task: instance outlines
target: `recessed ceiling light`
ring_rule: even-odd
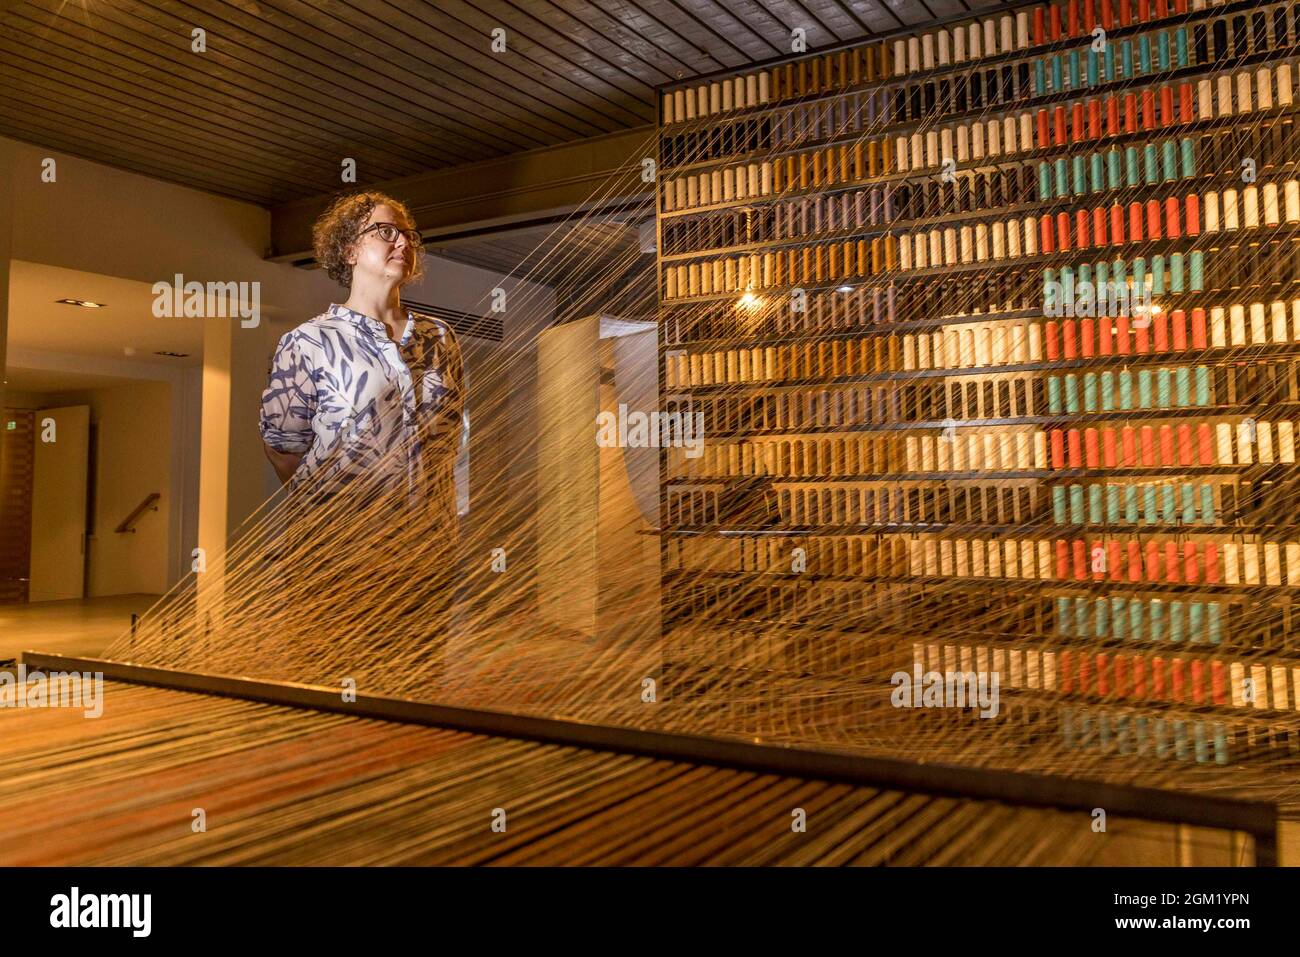
[[[87,300],[68,298],[64,298],[55,301],[59,304],[65,304],[89,308],[105,308],[105,304]]]

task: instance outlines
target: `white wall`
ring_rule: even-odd
[[[220,551],[230,531],[265,499],[273,474],[263,454],[257,427],[257,400],[264,385],[272,320],[295,323],[318,313],[335,293],[324,273],[264,261],[270,238],[270,213],[260,207],[171,184],[0,137],[0,171],[6,171],[0,217],[0,343],[6,339],[9,258],[153,283],[181,274],[189,281],[260,282],[263,323],[250,330],[229,319],[213,319],[205,331],[205,353],[213,340],[226,343],[205,358],[203,403],[208,435],[199,437],[199,373],[173,397],[172,421],[196,446],[172,442],[173,475],[180,483],[172,539],[165,548],[171,580],[189,569],[188,552],[197,544]],[[11,365],[36,368],[76,368],[81,358],[60,354],[32,355],[9,355]],[[56,159],[56,182],[41,182],[42,159]],[[203,461],[203,481],[198,482],[200,453]]]
[[[89,532],[86,597],[141,593],[161,594],[169,586],[169,520],[172,490],[170,467],[173,430],[171,419],[171,387],[165,382],[142,381],[108,388],[53,393],[48,396],[44,406],[89,405],[91,425],[97,430],[95,467],[90,479],[94,487],[95,513]],[[158,511],[147,511],[138,519],[134,533],[116,533],[115,528],[150,492],[161,492]]]

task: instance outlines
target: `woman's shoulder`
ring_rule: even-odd
[[[458,345],[454,330],[450,323],[439,317],[420,312],[410,311],[410,315],[414,321],[414,334],[423,340],[436,342],[446,347],[453,347]]]
[[[323,337],[328,331],[337,329],[344,320],[336,314],[335,309],[331,308],[319,314],[303,321],[286,332],[279,338],[282,343],[287,342],[303,346],[320,345]]]

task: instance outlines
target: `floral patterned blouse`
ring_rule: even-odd
[[[455,526],[454,465],[461,438],[465,396],[461,351],[450,326],[438,319],[409,312],[402,338],[394,343],[382,322],[334,303],[328,310],[282,336],[272,358],[268,385],[262,396],[260,427],[264,442],[277,452],[305,453],[287,488],[327,490],[332,484],[362,479],[382,481],[395,493],[402,488],[413,505],[424,505],[430,518]]]

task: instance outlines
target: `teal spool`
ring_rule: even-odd
[[[1115,406],[1114,389],[1114,374],[1108,370],[1100,374],[1100,389],[1101,409],[1104,411],[1113,411]]]
[[[1157,757],[1163,759],[1168,757],[1168,737],[1165,718],[1154,718],[1152,721],[1152,729],[1155,747],[1155,753]]]
[[[1128,637],[1128,619],[1126,599],[1122,597],[1113,597],[1109,599],[1111,607],[1111,618],[1113,625],[1114,637],[1118,639],[1124,639]]]
[[[1172,404],[1172,394],[1170,370],[1163,368],[1156,371],[1156,405],[1160,408],[1169,408]]]
[[[1076,484],[1069,487],[1070,520],[1072,524],[1080,525],[1084,523],[1084,495],[1082,486]]]
[[[1115,189],[1123,185],[1122,163],[1123,159],[1120,151],[1116,148],[1109,151],[1106,156],[1108,188]]]
[[[1060,724],[1062,736],[1062,742],[1064,747],[1071,749],[1075,748],[1074,720],[1073,709],[1068,706],[1063,706],[1060,711]]]
[[[1216,722],[1213,726],[1214,742],[1215,762],[1220,765],[1227,765],[1230,760],[1228,736],[1223,725]]]
[[[1207,484],[1200,485],[1201,509],[1201,517],[1203,522],[1208,525],[1212,525],[1216,523],[1216,516],[1214,500],[1213,488]]]
[[[1159,70],[1166,71],[1170,69],[1171,58],[1170,37],[1167,32],[1162,32],[1157,35],[1157,65]],[[1164,123],[1170,123],[1169,118],[1162,118]]]
[[[1165,140],[1161,145],[1161,149],[1163,180],[1167,182],[1177,180],[1179,175],[1177,151],[1174,140]]]
[[[1133,52],[1131,40],[1124,39],[1120,45],[1120,79],[1130,79],[1133,75]]]
[[[1205,643],[1204,631],[1205,625],[1205,619],[1204,606],[1202,602],[1197,601],[1189,603],[1188,611],[1188,627],[1189,639],[1191,643],[1201,644]]]
[[[1159,182],[1159,166],[1157,148],[1154,143],[1147,143],[1143,149],[1143,168],[1146,184],[1151,185]]]
[[[1207,366],[1196,366],[1193,375],[1195,394],[1195,405],[1200,406],[1208,406],[1210,402],[1210,378]]]
[[[1157,524],[1159,520],[1157,510],[1157,495],[1155,486],[1151,485],[1145,485],[1142,487],[1143,499],[1143,520],[1145,524]]]
[[[1190,755],[1187,724],[1186,720],[1178,719],[1173,722],[1174,732],[1174,741],[1175,755],[1178,760],[1188,760]]]
[[[1067,506],[1066,491],[1063,486],[1052,486],[1053,518],[1056,524],[1067,524]]]
[[[1138,376],[1139,406],[1144,409],[1149,409],[1153,407],[1152,377],[1150,370],[1143,369],[1139,371]]]
[[[1152,61],[1150,37],[1145,34],[1139,37],[1138,60],[1138,69],[1141,75],[1146,75],[1152,72]]]
[[[1088,500],[1089,520],[1091,524],[1099,525],[1103,523],[1103,487],[1098,484],[1093,484],[1088,487]]]
[[[1132,373],[1128,370],[1123,370],[1118,374],[1119,386],[1120,408],[1123,410],[1130,410],[1134,407],[1133,402]]]
[[[1088,636],[1091,630],[1088,623],[1089,613],[1089,603],[1087,599],[1082,597],[1076,597],[1074,600],[1074,633],[1078,636],[1084,637]]]
[[[1073,633],[1070,626],[1072,618],[1070,606],[1070,600],[1068,597],[1058,596],[1056,600],[1057,631],[1063,636],[1072,636]]]
[[[1083,379],[1084,389],[1084,411],[1098,411],[1099,405],[1097,374],[1089,372],[1085,374]]]
[[[1166,604],[1161,600],[1155,599],[1150,602],[1149,613],[1149,641],[1158,642],[1165,640],[1167,629]]]
[[[1120,715],[1115,718],[1117,747],[1118,752],[1123,755],[1133,754],[1133,744],[1131,734],[1129,717],[1125,715]]]
[[[1087,191],[1087,171],[1084,157],[1080,154],[1072,158],[1072,169],[1074,188],[1074,193],[1076,196],[1085,194]]]
[[[1079,412],[1079,402],[1078,379],[1077,374],[1070,373],[1065,376],[1064,386],[1065,390],[1066,413],[1075,413]]]
[[[1190,65],[1188,51],[1188,44],[1186,27],[1180,27],[1174,32],[1175,40],[1175,60],[1177,68],[1183,68]]]
[[[1109,483],[1106,487],[1106,521],[1110,524],[1119,524],[1121,519],[1121,504],[1120,500],[1121,486]]]
[[[1069,171],[1067,162],[1065,158],[1059,158],[1054,162],[1055,186],[1055,197],[1062,198],[1069,195]]]
[[[1092,153],[1089,158],[1090,176],[1090,189],[1094,192],[1098,192],[1105,189],[1105,170],[1103,156],[1099,153]]]
[[[1170,273],[1169,288],[1171,293],[1181,293],[1185,291],[1184,258],[1183,253],[1173,253],[1170,257]]]
[[[1043,59],[1039,58],[1034,61],[1034,87],[1036,96],[1043,96],[1047,92],[1046,87],[1045,68]]]
[[[1145,617],[1145,602],[1140,600],[1134,600],[1129,602],[1129,630],[1133,639],[1140,640],[1145,640],[1146,636]]]
[[[1164,524],[1176,524],[1178,514],[1175,489],[1172,484],[1162,484],[1160,488],[1159,496],[1160,500],[1161,520]]]
[[[1094,600],[1094,637],[1100,639],[1106,638],[1109,634],[1109,605],[1105,598]]]
[[[1075,301],[1075,290],[1076,286],[1074,269],[1069,266],[1063,266],[1060,271],[1059,279],[1065,299],[1067,307]],[[1072,309],[1066,313],[1072,315]]]
[[[1183,138],[1180,142],[1180,146],[1182,173],[1182,178],[1191,178],[1196,175],[1195,152],[1193,142],[1191,138]]]
[[[1209,602],[1206,609],[1207,613],[1207,626],[1206,631],[1210,643],[1216,645],[1220,644],[1221,640],[1221,612],[1219,603],[1215,602]]]
[[[1046,200],[1054,197],[1052,173],[1052,165],[1046,162],[1041,162],[1038,166],[1038,198],[1041,200]]]
[[[1181,517],[1184,524],[1194,524],[1198,521],[1196,495],[1193,485],[1189,482],[1181,483],[1180,490]]]
[[[1071,89],[1078,89],[1083,85],[1082,81],[1083,77],[1082,60],[1078,48],[1069,51],[1068,72],[1069,85]]]
[[[1127,264],[1125,260],[1121,258],[1117,258],[1111,262],[1113,273],[1110,281],[1119,284],[1124,284],[1126,281],[1126,270]]]
[[[1137,486],[1131,485],[1124,486],[1124,507],[1125,511],[1124,518],[1125,523],[1130,525],[1137,524],[1139,520],[1138,489]]]
[[[1136,257],[1132,263],[1133,286],[1139,288],[1144,288],[1148,286],[1148,281],[1147,264],[1144,257]]]
[[[1125,167],[1126,185],[1130,187],[1135,187],[1140,185],[1141,175],[1140,177],[1139,154],[1136,146],[1130,146],[1125,149]]]
[[[1209,763],[1210,759],[1209,746],[1203,721],[1196,721],[1194,725],[1194,752],[1197,763]]]
[[[1191,370],[1186,367],[1179,367],[1174,371],[1175,389],[1175,402],[1178,407],[1188,407],[1191,403]]]
[[[1183,602],[1179,600],[1174,600],[1169,603],[1168,610],[1169,630],[1170,642],[1176,644],[1182,643],[1185,639],[1184,632]]]
[[[1165,262],[1163,254],[1159,254],[1152,257],[1151,272],[1151,293],[1154,295],[1163,295],[1166,291],[1166,275]]]
[[[1150,754],[1152,745],[1152,733],[1149,718],[1138,714],[1134,719],[1135,735],[1139,756],[1146,756]]]
[[[1191,291],[1196,292],[1203,291],[1204,287],[1204,254],[1200,251],[1194,251],[1190,253],[1190,283]]]
[[[1051,58],[1052,70],[1052,92],[1059,92],[1065,89],[1064,82],[1064,64],[1062,56],[1056,55]]]
[[[1048,386],[1048,397],[1049,413],[1054,414],[1060,414],[1063,410],[1060,381],[1059,377],[1052,376],[1048,378],[1047,382]]]

